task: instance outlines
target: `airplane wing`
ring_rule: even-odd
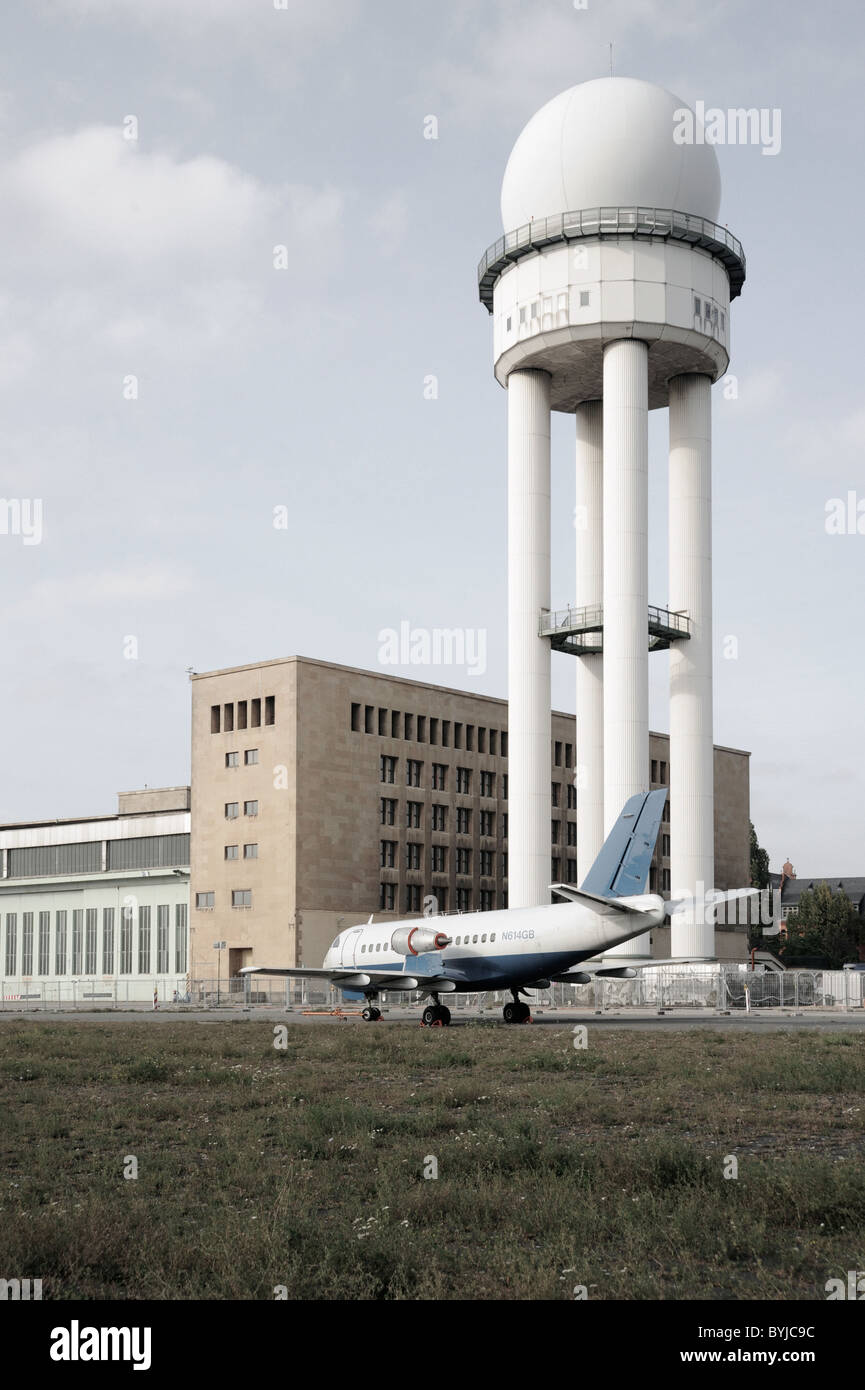
[[[350,968],[341,969],[305,968],[251,966],[241,968],[239,973],[244,976],[256,974],[283,977],[326,980],[340,987],[362,990],[371,987],[385,987],[392,990],[413,990],[420,987],[420,980],[415,976],[410,976],[399,970],[388,971],[380,970],[368,972]]]

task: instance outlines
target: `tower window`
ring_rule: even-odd
[[[587,307],[590,303],[590,292],[584,290],[580,292],[580,307]]]

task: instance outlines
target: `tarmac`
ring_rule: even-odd
[[[865,1008],[843,1012],[810,1009],[799,1012],[773,1009],[735,1010],[728,1014],[712,1010],[671,1009],[662,1013],[652,1010],[612,1010],[596,1013],[590,1009],[535,1010],[532,1021],[534,1025],[560,1027],[581,1024],[608,1029],[652,1030],[781,1031],[865,1032]],[[420,1009],[386,1009],[380,1022],[366,1024],[355,1010],[346,1009],[341,1012],[288,1010],[274,1006],[254,1006],[247,1011],[233,1007],[204,1009],[167,1005],[155,1011],[145,1005],[136,1010],[61,1010],[11,1009],[8,1005],[0,1011],[0,1025],[5,1021],[111,1023],[211,1023],[279,1022],[307,1025],[380,1027],[398,1025],[404,1027],[421,1026]],[[499,1010],[454,1013],[450,1028],[516,1026],[504,1024]]]

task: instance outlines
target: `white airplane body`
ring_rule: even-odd
[[[366,998],[365,1019],[374,1020],[382,1017],[374,1002],[382,992],[420,991],[435,1002],[424,1010],[424,1023],[449,1023],[450,1015],[440,995],[510,989],[514,1001],[503,1009],[506,1022],[523,1022],[529,1018],[529,1007],[517,998],[524,990],[546,988],[553,981],[585,983],[594,975],[630,977],[636,972],[626,966],[582,963],[662,923],[669,907],[660,896],[644,892],[666,797],[666,789],[637,795],[628,800],[581,889],[562,884],[551,885],[552,891],[568,900],[561,904],[420,918],[399,922],[357,925],[340,932],[327,952],[321,969],[248,966],[242,972],[327,980],[351,997]]]

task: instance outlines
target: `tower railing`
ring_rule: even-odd
[[[639,207],[600,207],[539,218],[501,237],[487,249],[478,266],[479,297],[491,314],[493,309],[493,293],[498,279],[511,264],[545,246],[579,240],[626,236],[683,241],[706,250],[725,265],[729,275],[731,300],[739,295],[745,280],[746,264],[742,244],[727,229],[703,217],[670,209]]]
[[[553,649],[575,655],[598,654],[603,651],[603,605],[591,605],[579,608],[570,606],[563,610],[542,610],[539,616],[539,636],[550,638]],[[687,615],[650,604],[647,611],[647,638],[650,651],[669,648],[671,641],[690,639],[690,620]]]

